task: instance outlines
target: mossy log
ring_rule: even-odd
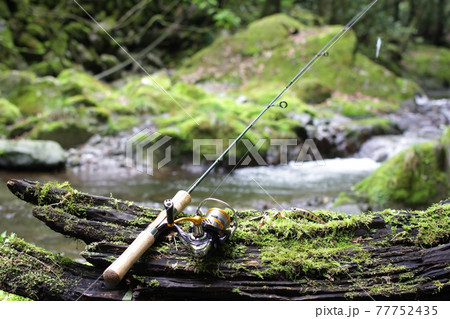
[[[18,197],[35,205],[32,213],[55,231],[84,241],[88,244],[82,254],[89,264],[82,264],[43,250],[14,237],[2,238],[0,253],[0,289],[38,300],[120,300],[124,299],[145,300],[414,300],[447,300],[450,292],[450,203],[437,204],[424,211],[386,211],[351,216],[324,210],[314,212],[325,224],[306,219],[295,210],[283,211],[286,217],[282,218],[273,211],[267,212],[264,224],[260,226],[262,211],[242,211],[239,226],[230,241],[202,260],[192,257],[173,232],[162,234],[156,242],[133,267],[120,285],[113,289],[107,289],[101,276],[104,269],[121,254],[145,226],[154,219],[159,211],[112,198],[89,195],[74,190],[67,183],[60,185],[54,183],[42,184],[25,180],[10,180],[7,187]]]

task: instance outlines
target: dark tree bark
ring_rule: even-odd
[[[82,254],[91,266],[75,262],[33,246],[14,237],[0,244],[0,289],[38,300],[120,300],[125,299],[148,300],[368,300],[372,298],[376,300],[435,300],[446,299],[450,291],[450,229],[441,229],[431,244],[416,244],[421,235],[413,229],[408,233],[404,230],[429,215],[436,216],[436,225],[441,225],[441,219],[449,215],[448,206],[437,206],[427,214],[407,212],[389,215],[374,214],[356,219],[350,224],[351,217],[340,215],[328,218],[325,225],[316,225],[290,218],[266,226],[258,236],[259,219],[250,222],[250,216],[261,216],[259,212],[242,212],[239,229],[251,231],[246,236],[234,236],[232,241],[202,260],[194,259],[181,243],[176,244],[174,233],[165,233],[136,263],[119,286],[113,289],[107,289],[101,276],[104,269],[117,258],[156,215],[157,211],[116,199],[80,193],[68,187],[61,189],[24,180],[8,181],[8,187],[16,196],[36,205],[33,214],[56,231],[90,243]],[[315,247],[303,258],[318,261],[316,268],[305,269],[304,260],[287,260],[279,264],[275,256],[268,259],[267,251],[281,249],[287,245],[296,252],[293,256],[304,253],[304,247],[297,251],[298,242],[313,243],[328,236],[332,240],[322,243],[335,252],[332,256],[315,256]],[[277,230],[276,224],[290,223],[287,231],[313,225],[307,238],[303,231],[289,234]],[[249,237],[265,236],[261,243],[248,241]],[[279,246],[266,247],[264,243],[274,238]],[[434,226],[427,219],[428,227]],[[319,215],[326,220],[327,215]]]
[[[446,9],[445,11],[446,1],[444,0],[439,0],[437,4],[437,14],[436,29],[434,35],[434,41],[433,41],[435,45],[444,45],[445,41],[445,25],[446,19],[448,19],[449,18],[445,16]]]
[[[261,17],[267,16],[273,14],[281,12],[281,0],[266,0],[263,6],[261,13]]]

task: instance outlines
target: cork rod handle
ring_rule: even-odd
[[[151,224],[142,232],[138,236],[131,244],[103,273],[103,277],[106,283],[110,287],[114,287],[122,280],[128,271],[147,249],[152,246],[155,241],[155,237],[157,233],[157,228],[162,224],[168,215],[164,209]],[[177,192],[173,199],[172,198],[176,212],[180,212],[191,202],[191,196],[185,191],[182,190]]]

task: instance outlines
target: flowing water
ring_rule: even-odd
[[[348,159],[333,159],[322,162],[306,162],[301,165],[297,164],[270,167],[266,166],[237,169],[231,174],[213,174],[207,177],[193,193],[192,206],[187,211],[193,211],[198,203],[205,197],[217,197],[240,209],[262,209],[266,208],[285,209],[295,206],[299,206],[312,209],[317,207],[304,206],[316,198],[324,199],[323,203],[339,194],[339,192],[348,190],[352,185],[361,180],[379,166],[374,160],[363,158],[350,158]],[[28,241],[44,248],[75,258],[79,258],[79,253],[84,247],[84,243],[68,238],[51,230],[41,222],[32,216],[32,205],[26,203],[13,196],[6,187],[7,180],[13,178],[24,178],[43,182],[56,180],[61,182],[67,180],[78,190],[98,195],[109,196],[131,201],[152,207],[160,207],[164,199],[172,197],[178,190],[186,188],[200,175],[178,171],[172,171],[164,176],[154,177],[143,174],[128,175],[111,172],[79,172],[69,169],[65,172],[56,174],[44,173],[0,172],[0,231],[13,232]]]

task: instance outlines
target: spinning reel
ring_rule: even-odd
[[[238,215],[235,209],[225,202],[215,198],[205,198],[199,205],[194,216],[190,217],[184,217],[173,220],[174,210],[173,200],[169,199],[164,201],[164,205],[167,213],[167,223],[163,224],[162,227],[174,228],[178,233],[182,242],[191,249],[193,255],[200,258],[206,256],[208,252],[215,249],[221,245],[231,237],[237,226],[237,221]],[[204,215],[201,209],[206,202],[215,202],[220,204],[226,208],[213,207],[208,209]],[[182,229],[178,224],[183,222],[190,222],[191,224],[187,232]]]

